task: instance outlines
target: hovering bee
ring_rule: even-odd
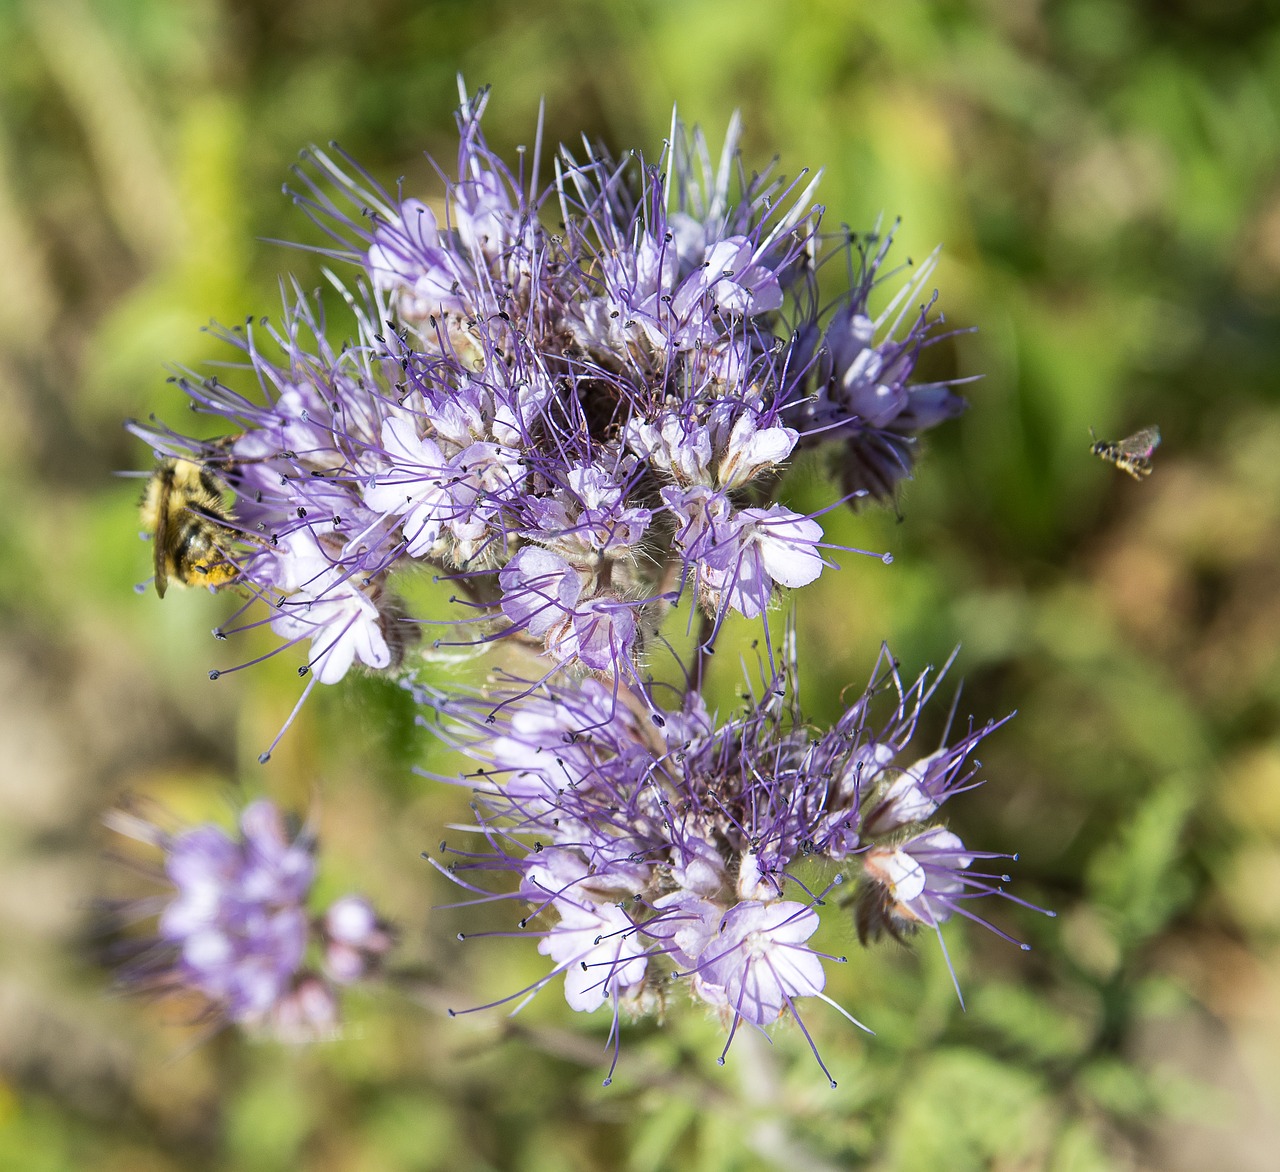
[[[163,599],[170,579],[186,585],[224,586],[238,578],[239,570],[228,558],[222,544],[238,536],[224,498],[225,486],[214,472],[193,461],[168,457],[160,462],[147,485],[140,505],[144,528],[152,534],[156,593]]]
[[[1149,426],[1121,440],[1113,442],[1098,440],[1091,427],[1090,434],[1094,441],[1091,447],[1091,452],[1137,479],[1141,480],[1149,476],[1152,470],[1151,456],[1162,440],[1158,426]]]

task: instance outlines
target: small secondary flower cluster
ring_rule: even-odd
[[[520,918],[556,966],[536,987],[563,973],[568,1004],[585,1012],[610,1002],[616,1031],[620,1009],[638,1015],[662,1009],[672,978],[686,979],[691,996],[721,1013],[729,1026],[726,1054],[740,1022],[761,1028],[796,1010],[797,997],[826,998],[823,962],[841,960],[811,946],[827,896],[848,878],[858,883],[856,922],[863,942],[886,931],[900,938],[922,926],[937,931],[955,913],[986,923],[970,910],[971,900],[1003,892],[1008,876],[988,873],[974,862],[1001,857],[969,849],[937,820],[944,802],[976,785],[970,753],[997,724],[989,723],[922,757],[908,752],[921,709],[934,690],[925,674],[906,687],[885,653],[874,681],[831,729],[818,735],[804,725],[795,696],[793,663],[738,715],[716,724],[695,689],[659,726],[646,711],[621,706],[599,681],[545,686],[541,694],[491,718],[492,699],[457,700],[419,689],[419,697],[442,717],[442,731],[481,764],[460,781],[474,788],[477,825],[488,851],[447,850],[446,873],[487,903],[495,897],[486,872],[514,873],[516,886],[506,897],[533,908]],[[893,708],[886,722],[873,725],[872,704],[887,691]]]
[[[225,333],[263,393],[256,402],[214,378],[180,377],[194,408],[232,420],[239,434],[203,444],[156,426],[131,425],[159,451],[216,469],[237,495],[233,519],[219,526],[240,584],[271,604],[271,626],[291,644],[309,639],[312,679],[334,683],[356,662],[377,670],[397,665],[412,631],[386,583],[393,568],[424,563],[454,582],[457,599],[473,608],[477,641],[515,636],[570,672],[638,680],[637,663],[671,603],[688,589],[713,629],[729,611],[760,617],[780,587],[808,585],[825,567],[821,524],[775,501],[781,466],[803,449],[823,447],[834,457],[847,497],[889,498],[912,467],[916,434],[959,412],[965,404],[948,383],[909,383],[920,350],[938,337],[931,301],[919,303],[934,266],[932,256],[874,318],[868,302],[881,277],[889,237],[823,236],[814,185],[741,172],[736,119],[716,164],[699,132],[687,136],[677,121],[660,166],[592,151],[581,161],[561,148],[550,183],[540,187],[537,157],[515,174],[490,151],[480,131],[485,94],[461,108],[458,170],[441,208],[388,193],[344,159],[315,150],[296,198],[336,241],[325,253],[359,267],[354,290],[334,279],[357,321],[354,339],[335,348],[318,309],[295,289],[281,328],[252,324]],[[846,261],[850,287],[826,308],[818,300],[816,271],[834,257]]]
[[[213,823],[171,833],[135,815],[117,811],[107,819],[115,829],[163,850],[163,876],[177,893],[160,908],[154,936],[129,943],[134,957],[120,969],[123,981],[139,990],[158,993],[194,992],[204,1000],[207,1020],[242,1026],[287,1041],[306,1041],[333,1035],[340,1025],[337,989],[370,976],[392,944],[392,932],[363,897],[351,893],[336,900],[319,916],[309,914],[308,901],[315,876],[315,840],[305,831],[291,837],[281,814],[269,801],[257,800],[243,809],[235,838]],[[158,901],[151,899],[125,909],[146,915],[155,913]]]

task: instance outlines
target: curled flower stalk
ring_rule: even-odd
[[[476,763],[456,781],[474,790],[473,810],[484,848],[447,850],[437,864],[485,903],[497,893],[522,907],[517,921],[555,965],[537,988],[563,973],[567,1002],[578,1011],[609,1005],[614,1019],[660,1012],[677,984],[725,1020],[729,1044],[741,1023],[764,1029],[785,1015],[799,1020],[798,999],[825,996],[825,965],[844,959],[821,952],[812,942],[826,908],[856,903],[857,929],[865,942],[884,928],[900,938],[919,925],[936,930],[956,913],[977,919],[970,901],[1001,895],[1007,876],[984,874],[972,862],[1000,857],[971,851],[942,822],[947,801],[977,784],[972,752],[1003,721],[972,728],[923,756],[913,747],[921,710],[936,688],[927,673],[905,684],[886,651],[869,686],[831,729],[818,732],[805,723],[797,700],[794,657],[741,712],[721,720],[708,713],[696,689],[659,726],[636,709],[617,705],[599,680],[546,685],[493,718],[493,697],[455,698],[418,688],[419,700],[439,717],[441,732]],[[831,895],[849,882],[852,899]]]
[[[288,285],[283,320],[220,331],[239,357],[217,378],[184,371],[175,381],[197,410],[223,419],[228,435],[200,443],[154,423],[131,425],[159,454],[207,469],[235,502],[185,511],[210,522],[204,541],[219,547],[187,576],[265,601],[270,627],[289,645],[306,646],[312,680],[333,684],[355,665],[378,672],[398,668],[422,627],[448,616],[405,614],[394,593],[394,571],[418,565],[451,582],[470,642],[519,641],[565,676],[623,680],[643,695],[642,669],[670,607],[685,594],[704,615],[707,639],[730,612],[758,619],[784,590],[805,587],[833,564],[819,514],[798,513],[779,498],[782,470],[804,449],[823,449],[839,468],[847,500],[888,495],[910,470],[915,434],[958,412],[963,403],[946,384],[912,385],[913,364],[938,325],[926,288],[931,262],[873,318],[868,307],[888,246],[822,232],[815,179],[744,172],[736,118],[716,160],[702,134],[673,121],[669,143],[657,161],[561,148],[547,169],[536,151],[514,172],[490,151],[480,129],[487,94],[463,103],[457,168],[439,205],[387,191],[336,150],[313,150],[297,171],[296,201],[330,236],[322,252],[349,275],[329,274],[346,312],[347,342],[337,346],[319,305]],[[817,270],[844,257],[852,286],[830,305],[819,304]],[[174,541],[180,526],[159,524],[155,541]]]
[[[339,989],[374,975],[393,942],[391,930],[362,896],[348,893],[317,915],[312,913],[310,896],[316,873],[316,840],[305,830],[293,832],[275,805],[260,799],[243,808],[234,835],[212,823],[174,832],[125,811],[114,811],[107,820],[116,830],[159,849],[163,858],[154,878],[172,889],[170,895],[117,906],[116,915],[128,921],[156,915],[155,931],[143,937],[128,936],[119,976],[124,986],[145,993],[194,996],[203,1006],[198,1019],[214,1026],[233,1025],[283,1041],[299,1042],[334,1036],[340,1028]]]

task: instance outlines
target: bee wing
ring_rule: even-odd
[[[159,494],[157,502],[155,531],[152,535],[154,581],[156,592],[161,599],[165,596],[168,580],[167,568],[168,546],[168,529],[171,522],[170,513],[171,483],[166,477],[156,486]]]
[[[1149,459],[1162,440],[1158,426],[1149,426],[1118,442],[1116,447],[1122,455],[1145,459]]]

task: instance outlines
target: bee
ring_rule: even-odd
[[[140,505],[144,528],[152,534],[156,593],[163,599],[170,579],[186,585],[224,586],[238,578],[239,570],[229,559],[223,545],[238,536],[224,499],[225,485],[213,471],[197,463],[182,458],[166,458],[160,462],[147,485]]]
[[[860,888],[855,901],[854,922],[859,942],[865,946],[887,934],[904,945],[917,929],[917,924],[897,913],[894,899],[888,887],[879,882],[867,882]]]
[[[1136,479],[1142,480],[1151,474],[1152,469],[1151,456],[1162,440],[1158,426],[1149,426],[1117,442],[1098,440],[1091,427],[1090,434],[1094,441],[1090,449],[1091,453],[1114,465]]]

